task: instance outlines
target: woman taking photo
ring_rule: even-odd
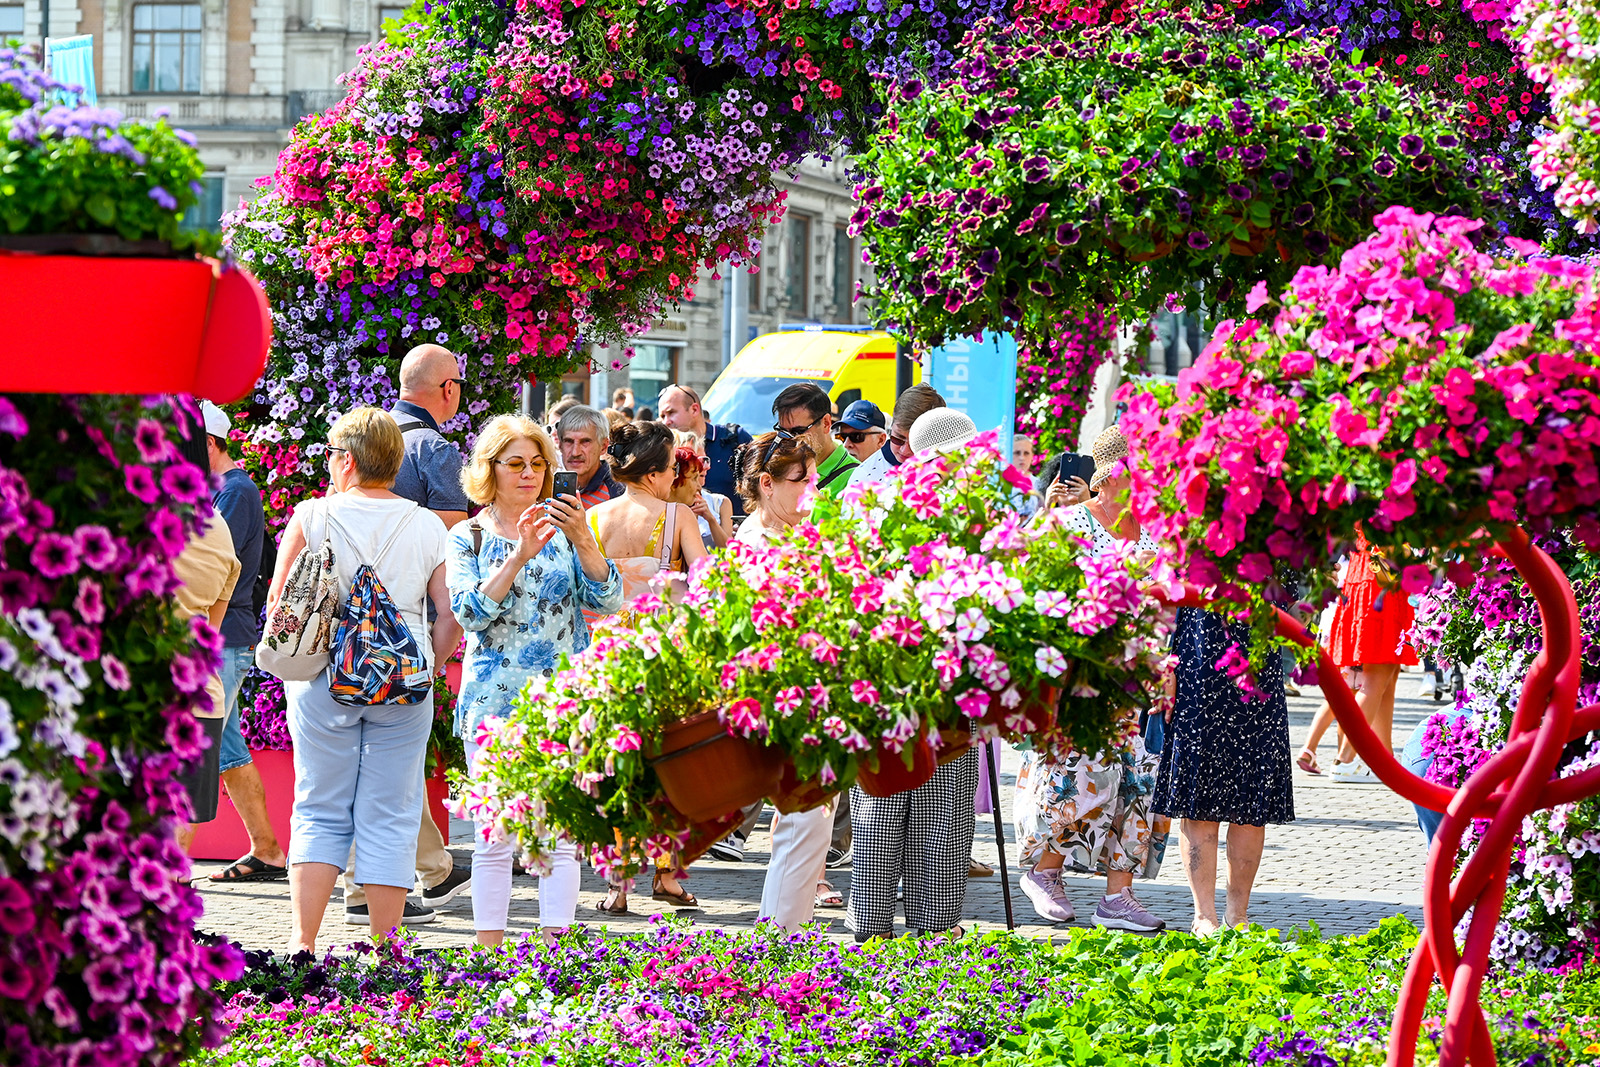
[[[1165,928],[1165,921],[1151,914],[1133,894],[1134,877],[1155,878],[1159,872],[1171,821],[1151,813],[1152,795],[1161,756],[1150,752],[1141,731],[1124,750],[1091,754],[1075,752],[1064,759],[1029,751],[1017,779],[1014,813],[1023,864],[1033,865],[1021,878],[1021,887],[1041,917],[1053,922],[1071,922],[1076,916],[1062,882],[1063,868],[1106,875],[1106,891],[1090,917],[1094,924],[1147,933]],[[1099,555],[1125,550],[1154,553],[1158,547],[1126,508],[1130,481],[1124,465],[1128,444],[1115,426],[1101,435],[1094,444],[1095,471],[1086,487],[1098,495],[1062,513],[1062,524],[1082,537],[1086,554]],[[1052,493],[1064,483],[1054,482]]]
[[[578,497],[551,497],[557,455],[551,440],[530,417],[504,414],[491,420],[479,433],[470,462],[462,471],[463,489],[484,510],[449,532],[447,574],[452,612],[468,634],[460,696],[455,715],[455,732],[465,740],[469,768],[474,767],[479,727],[488,716],[508,717],[515,697],[532,676],[552,676],[562,655],[580,653],[590,642],[581,607],[613,612],[622,602],[621,577],[595,544]],[[478,823],[473,859],[473,915],[478,944],[493,946],[503,941],[511,893],[513,846],[509,841],[489,841],[487,824]],[[579,888],[579,863],[572,845],[552,848],[551,871],[540,877],[540,927],[547,941],[573,923]]]
[[[604,502],[588,513],[588,524],[600,552],[615,565],[623,585],[621,617],[626,620],[629,606],[639,597],[652,592],[652,580],[661,574],[682,573],[706,554],[692,510],[668,500],[677,475],[676,442],[673,430],[658,421],[625,425],[614,432],[608,451],[613,475],[627,487],[627,494]],[[677,907],[698,907],[698,900],[680,885],[676,870],[659,866],[653,875],[652,898]],[[626,890],[614,884],[598,910],[612,915],[627,914]]]
[[[355,848],[353,881],[366,886],[372,936],[386,938],[401,920],[405,899],[415,879],[415,839],[422,812],[425,750],[433,719],[431,694],[419,703],[351,706],[333,699],[326,671],[310,682],[285,682],[288,724],[294,747],[295,793],[289,854],[292,925],[289,952],[313,951],[332,888]],[[358,570],[369,564],[433,668],[453,654],[462,634],[451,613],[445,575],[446,532],[437,515],[390,491],[404,456],[404,441],[394,418],[377,408],[359,408],[342,416],[330,430],[326,449],[331,485],[329,495],[297,505],[283,536],[265,610],[271,618],[296,557],[306,545],[330,541],[335,556],[339,602],[347,601]],[[431,599],[439,621],[430,630],[425,603]]]
[[[772,850],[758,917],[770,920],[792,932],[812,920],[817,906],[840,907],[844,900],[825,878],[825,863],[833,832],[834,800],[796,815],[775,814],[772,825]],[[815,478],[815,455],[802,438],[784,438],[770,431],[742,447],[735,459],[737,484],[748,513],[735,538],[742,544],[762,546],[800,522],[806,513],[801,500]]]

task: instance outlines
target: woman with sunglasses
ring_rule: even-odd
[[[483,510],[451,531],[445,560],[452,613],[468,633],[462,684],[453,726],[465,742],[469,769],[473,767],[479,730],[486,717],[509,717],[513,701],[532,676],[551,677],[563,654],[577,654],[589,645],[589,630],[581,608],[612,612],[622,604],[623,586],[618,570],[602,554],[591,533],[578,497],[552,497],[557,460],[555,446],[531,417],[502,414],[483,426],[461,479],[464,490]],[[503,940],[511,895],[513,843],[489,840],[489,823],[478,822],[473,859],[473,915],[478,944],[495,946]],[[547,941],[574,922],[580,879],[576,851],[569,845],[552,848],[551,872],[540,877],[540,927]]]
[[[793,932],[812,920],[817,906],[842,907],[843,899],[825,878],[825,863],[833,832],[833,802],[794,815],[774,814],[771,855],[758,916]],[[768,543],[801,521],[810,507],[805,495],[817,476],[814,454],[802,436],[788,437],[769,431],[743,447],[735,459],[737,483],[749,515],[736,533],[736,541],[757,547]]]

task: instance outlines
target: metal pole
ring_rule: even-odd
[[[896,351],[896,400],[913,385],[913,365],[910,346],[902,342],[897,342]]]
[[[542,419],[546,407],[545,403],[546,387],[544,383],[536,381],[529,381],[524,383],[522,394],[522,414],[537,420]]]
[[[991,742],[983,745],[989,785],[996,840],[999,856],[999,867],[1008,931],[1015,929],[1012,897],[1010,888],[1004,831],[995,754],[995,745]]]
[[[47,45],[50,34],[50,0],[41,0],[41,44],[40,61],[41,69],[48,71],[48,50]]]

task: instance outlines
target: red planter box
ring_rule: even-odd
[[[288,849],[294,793],[293,753],[288,751],[252,750],[252,757],[262,777],[269,820],[281,846]],[[239,815],[224,787],[215,820],[198,826],[188,852],[191,858],[232,862],[250,851],[249,839]],[[447,844],[449,840],[449,815],[444,806],[448,793],[448,782],[436,776],[426,782],[428,809]]]
[[[288,751],[251,750],[253,761],[261,774],[269,820],[280,843],[284,848],[288,847],[294,792],[293,753]],[[246,855],[250,850],[249,839],[239,815],[224,787],[215,820],[197,826],[189,851],[191,858],[230,861]]]
[[[49,324],[51,348],[72,358],[7,359],[0,364],[0,392],[131,394],[188,393],[228,404],[248,394],[264,370],[272,326],[265,296],[253,278],[243,269],[223,269],[211,260],[37,254],[0,250],[0,322]]]

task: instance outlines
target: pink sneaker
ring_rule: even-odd
[[[1166,923],[1149,912],[1136,898],[1130,888],[1125,888],[1115,895],[1101,899],[1091,920],[1096,925],[1122,930],[1145,933],[1158,931],[1165,928]]]
[[[1075,918],[1075,912],[1065,893],[1059,869],[1042,872],[1036,870],[1025,873],[1021,879],[1021,887],[1023,892],[1033,904],[1039,916],[1051,922],[1072,922]]]

